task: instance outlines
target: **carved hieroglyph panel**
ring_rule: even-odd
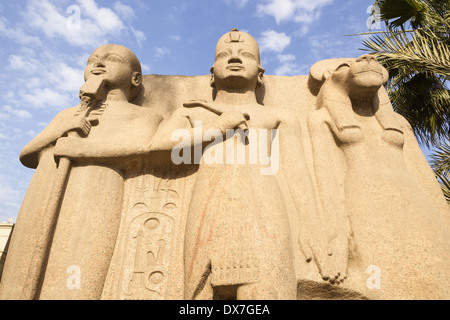
[[[134,175],[126,181],[124,208],[115,251],[109,271],[102,298],[107,299],[146,299],[150,300],[169,299],[181,299],[183,292],[183,273],[180,257],[182,257],[182,247],[184,231],[184,207],[188,200],[186,182],[191,178],[180,177],[180,170],[162,171],[157,172],[149,169],[145,169],[139,174]]]
[[[159,212],[148,212],[140,214],[129,223],[126,239],[126,248],[123,259],[123,267],[120,279],[120,290],[124,298],[131,297],[129,298],[137,297],[143,299],[159,299],[166,296],[170,259],[174,221],[173,217]]]

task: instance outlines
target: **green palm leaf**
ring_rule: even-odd
[[[424,145],[435,148],[430,162],[447,200],[450,205],[450,180],[449,176],[450,146],[450,95],[449,91],[450,73],[450,0],[375,0],[374,5],[380,9],[380,18],[385,22],[386,31],[363,33],[373,35],[369,39],[364,41],[364,50],[376,55],[379,61],[389,71],[389,78],[386,88],[395,111],[404,116],[410,123],[418,140]]]

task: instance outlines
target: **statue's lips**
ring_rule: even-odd
[[[91,73],[96,75],[101,74],[107,73],[106,72],[106,70],[105,69],[97,68],[96,69],[92,69],[91,72]]]
[[[242,65],[238,64],[233,64],[228,66],[227,65],[227,69],[233,71],[239,71],[244,69],[244,67]]]
[[[358,75],[368,73],[374,73],[379,75],[383,75],[384,74],[380,71],[376,70],[363,70],[365,71],[355,72],[354,75]]]

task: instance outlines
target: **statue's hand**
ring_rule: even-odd
[[[62,157],[73,158],[75,158],[78,153],[80,152],[79,148],[80,148],[79,144],[80,140],[83,140],[81,138],[69,137],[62,137],[57,140],[54,150],[54,155],[55,159],[58,159]]]
[[[331,241],[330,240],[330,245],[332,253],[332,257],[339,274],[338,278],[336,278],[336,282],[339,283],[343,282],[347,278],[348,268],[348,262],[350,258],[356,255],[355,250],[355,246],[353,236],[351,229],[344,228],[346,229],[341,230],[336,233],[336,237]]]
[[[249,117],[248,114],[242,112],[237,110],[232,110],[234,111],[227,111],[222,114],[219,118],[219,122],[220,130],[225,133],[226,129],[232,129],[239,128],[243,130],[248,130],[247,119],[248,121]]]
[[[305,234],[300,232],[298,241],[299,241],[300,248],[304,255],[307,262],[309,263],[314,262],[316,265],[321,276],[324,281],[328,281],[333,284],[335,280],[338,276],[336,269],[335,261],[331,257],[331,251],[326,240],[324,238],[320,239],[317,235],[314,236]]]
[[[80,114],[69,118],[65,124],[65,129],[64,133],[66,133],[70,131],[75,131],[79,133],[80,135],[85,136],[89,134],[91,127],[91,123],[84,115]]]
[[[316,265],[322,279],[333,284],[341,283],[346,278],[346,264],[345,267],[345,274],[342,269],[342,266],[338,265],[336,257],[330,242],[325,234],[318,232],[310,232],[313,230],[309,230],[309,232],[304,231],[300,232],[298,241],[301,249],[308,263],[313,261]],[[340,262],[344,262],[343,258]]]
[[[248,130],[247,120],[250,120],[250,117],[248,113],[242,112],[234,109],[227,106],[212,104],[202,100],[193,100],[183,104],[183,106],[188,108],[197,107],[201,107],[214,113],[220,116],[220,130],[225,133],[226,129],[233,129],[238,128],[244,130]]]

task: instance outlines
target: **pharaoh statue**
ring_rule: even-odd
[[[364,55],[356,59],[333,59],[316,62],[310,70],[310,82],[317,90],[317,110],[309,114],[308,123],[313,153],[315,177],[326,219],[334,233],[332,247],[338,248],[334,257],[336,265],[345,279],[339,286],[370,299],[448,299],[450,290],[450,231],[449,226],[450,212],[435,178],[420,149],[409,124],[403,117],[394,112],[383,85],[388,79],[387,72],[372,55]]]
[[[187,217],[184,242],[184,299],[297,299],[297,285],[288,216],[279,185],[275,175],[279,171],[287,179],[298,213],[316,214],[316,204],[311,181],[302,148],[300,123],[294,115],[257,102],[255,91],[264,81],[264,70],[260,64],[259,48],[254,38],[247,33],[234,29],[220,38],[216,47],[214,64],[211,70],[211,85],[216,93],[213,102],[189,101],[172,115],[169,121],[160,126],[149,147],[150,151],[177,148],[193,145],[202,148],[202,154]],[[178,143],[167,139],[178,129],[196,130],[203,132],[203,139],[186,139]]]
[[[143,89],[140,61],[130,50],[119,45],[104,45],[95,50],[88,60],[84,75],[85,82],[80,92],[82,103],[78,106],[66,109],[59,113],[44,130],[22,149],[20,160],[25,166],[36,169],[20,210],[1,284],[0,299],[100,299],[116,239],[122,208],[124,176],[131,164],[128,160],[143,150],[162,119],[160,114],[148,108],[143,108],[131,103]],[[70,163],[69,170],[62,172],[63,163]],[[51,187],[61,180],[60,188]],[[44,221],[50,221],[54,224],[44,225]]]
[[[36,169],[21,207],[11,241],[0,285],[0,299],[314,299],[318,298],[409,299],[449,299],[450,213],[437,182],[406,120],[394,112],[383,85],[387,79],[387,71],[371,56],[324,60],[312,65],[309,76],[270,76],[263,73],[257,41],[247,33],[234,29],[218,39],[211,74],[196,76],[142,75],[139,60],[130,50],[118,45],[100,46],[89,58],[85,72],[85,82],[80,90],[80,105],[62,111],[21,151],[20,160],[25,166]]]

